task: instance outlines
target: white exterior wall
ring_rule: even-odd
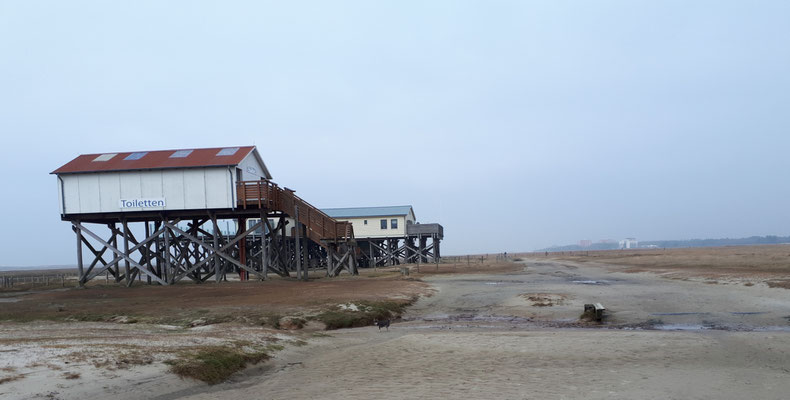
[[[352,223],[355,237],[359,239],[367,238],[394,237],[400,237],[405,236],[407,221],[416,222],[412,213],[406,216],[378,216],[351,218],[334,218],[339,221],[348,221]],[[391,220],[397,219],[397,229],[391,229]],[[384,218],[387,222],[387,229],[381,229],[381,222]],[[367,225],[363,222],[367,220]]]
[[[254,181],[259,180],[265,177],[264,167],[258,162],[256,156],[255,158],[254,152],[250,152],[242,161],[237,167],[242,170],[242,180],[247,181]],[[235,174],[234,177],[235,180]]]
[[[103,172],[60,175],[63,187],[58,189],[61,196],[61,212],[66,214],[148,211],[153,210],[173,210],[231,208],[235,207],[235,194],[231,174],[227,167],[113,172]],[[120,209],[120,199],[128,200],[137,199],[165,199],[165,207],[129,208]]]

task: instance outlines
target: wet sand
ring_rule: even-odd
[[[160,363],[116,372],[121,377],[109,387],[86,381],[80,386],[64,387],[57,398],[111,396],[117,398],[195,399],[231,398],[242,399],[496,398],[519,399],[785,399],[790,391],[790,324],[790,290],[760,285],[748,286],[736,281],[712,284],[696,280],[668,279],[653,273],[624,273],[613,267],[543,259],[525,260],[522,267],[489,274],[446,274],[421,277],[434,288],[434,295],[422,298],[388,331],[370,327],[328,332],[332,336],[308,337],[306,346],[288,346],[271,361],[233,376],[230,381],[211,387],[201,383],[181,380],[164,372]],[[609,309],[603,325],[578,322],[584,303],[601,302]],[[30,384],[22,380],[0,385],[0,392],[35,398],[43,392],[8,388]]]
[[[263,377],[260,383],[241,389],[227,388],[227,394],[235,398],[253,398],[257,394],[274,399],[301,398],[360,399],[384,397],[392,398],[613,399],[785,399],[790,388],[790,336],[786,316],[790,307],[790,294],[784,290],[761,287],[727,286],[663,279],[655,274],[623,274],[600,268],[543,260],[527,260],[524,272],[492,275],[449,275],[424,278],[438,289],[436,294],[413,305],[404,322],[395,324],[388,333],[365,327],[336,333],[336,338],[301,349]],[[606,323],[599,327],[579,327],[576,321],[585,302],[601,302],[611,309]],[[562,299],[559,305],[533,306],[524,294],[551,294],[547,298]],[[196,395],[188,398],[207,399],[211,395]],[[733,314],[757,311],[764,314]]]

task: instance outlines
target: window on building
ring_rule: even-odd
[[[92,161],[97,162],[107,161],[111,159],[117,155],[117,153],[109,153],[107,154],[102,154],[93,159]]]
[[[193,150],[189,149],[190,150],[178,150],[173,153],[168,157],[170,158],[185,158],[191,154]]]
[[[382,219],[381,221],[380,219],[381,229],[387,229],[387,221],[386,219]]]
[[[364,220],[364,225],[367,225],[368,224],[368,220]]]
[[[392,219],[391,222],[391,229],[397,229],[398,227],[398,220],[396,219]]]
[[[217,156],[230,156],[235,154],[239,149],[238,147],[234,147],[232,148],[224,148],[220,150],[217,154]]]
[[[128,155],[123,159],[126,160],[138,160],[145,156],[148,153],[146,152],[135,152]]]

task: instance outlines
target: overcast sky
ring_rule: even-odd
[[[445,226],[444,254],[521,251],[586,239],[675,239],[790,234],[790,1],[326,1],[306,2],[158,1],[109,2],[0,0],[0,130],[3,139],[1,265],[73,264],[76,257],[73,232],[59,217],[55,177],[48,173],[82,153],[256,144],[275,180],[320,208],[412,204],[420,222],[439,222]]]

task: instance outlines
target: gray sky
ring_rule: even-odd
[[[81,153],[256,144],[277,183],[296,189],[299,195],[319,207],[413,204],[420,222],[441,222],[445,228],[444,254],[527,250],[586,239],[636,237],[643,240],[790,234],[790,187],[785,176],[790,167],[790,1],[540,1],[238,2],[158,1],[110,2],[0,0],[0,129],[4,143],[0,205],[4,211],[0,266],[74,263],[74,239],[68,224],[59,220],[55,177],[47,174]],[[40,251],[37,237],[47,235],[47,246]]]

